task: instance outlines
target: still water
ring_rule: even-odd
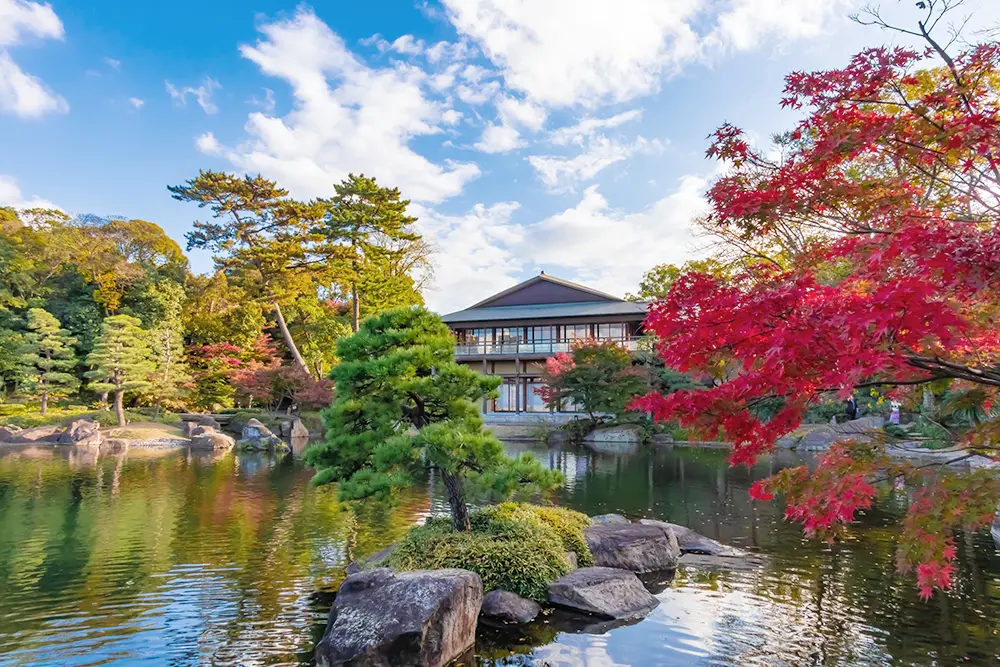
[[[309,488],[310,472],[294,460],[278,461],[260,455],[211,457],[143,452],[95,460],[57,448],[0,449],[0,665],[309,665],[345,564],[396,540],[411,524],[446,508],[433,483],[402,494],[394,508],[364,507],[355,511],[337,503],[334,488]],[[781,521],[781,507],[751,502],[746,493],[751,481],[795,460],[766,461],[753,470],[727,468],[722,452],[707,450],[656,451],[625,458],[511,445],[510,449],[526,449],[568,476],[555,502],[592,514],[615,512],[682,523],[714,538],[763,553],[767,565],[729,573],[683,567],[671,582],[657,582],[661,605],[641,623],[591,635],[555,616],[512,635],[482,631],[476,657],[484,665],[1000,665],[1000,559],[989,533],[964,535],[958,540],[960,569],[954,591],[920,603],[909,577],[895,573],[893,524],[904,508],[904,491],[889,495],[852,530],[848,541],[832,546],[803,541],[797,528]]]

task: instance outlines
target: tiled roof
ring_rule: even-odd
[[[644,315],[649,307],[649,302],[610,301],[595,301],[593,302],[577,302],[495,307],[471,308],[443,315],[442,319],[449,324],[483,321],[541,319],[553,319],[615,315]]]

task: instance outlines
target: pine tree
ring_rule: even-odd
[[[127,315],[114,315],[103,320],[99,337],[87,360],[92,369],[84,374],[90,379],[89,388],[96,392],[114,393],[114,408],[120,427],[125,425],[123,401],[125,393],[141,391],[151,386],[150,377],[156,369],[148,342],[149,334],[140,327],[141,320]]]
[[[79,386],[79,382],[72,372],[77,363],[74,347],[77,341],[66,332],[55,317],[42,308],[33,308],[28,311],[26,324],[28,331],[22,335],[22,344],[17,348],[15,373],[21,393],[40,399],[40,412],[43,416],[47,411],[49,397],[65,396],[74,392]]]
[[[154,399],[158,411],[163,406],[176,406],[188,393],[188,387],[193,381],[188,368],[182,338],[180,319],[170,319],[161,323],[150,332],[150,342],[151,356],[155,369],[150,377],[151,383],[148,391]]]
[[[336,246],[335,258],[340,282],[347,286],[352,302],[352,329],[357,332],[360,326],[361,293],[367,284],[374,284],[373,275],[393,262],[394,258],[403,257],[413,245],[424,247],[420,236],[411,230],[416,218],[407,215],[408,200],[401,199],[399,188],[379,187],[374,178],[349,174],[347,179],[335,186],[336,196],[324,202],[328,208],[322,229],[323,234]],[[404,292],[413,290],[412,277],[404,274]]]
[[[474,481],[505,497],[521,487],[544,492],[558,485],[562,478],[558,471],[547,470],[527,453],[516,459],[507,458],[499,441],[485,430],[476,404],[496,390],[500,378],[482,375],[454,361],[454,340],[447,326],[436,316],[420,307],[388,311],[366,320],[356,335],[339,340],[337,349],[340,362],[330,374],[336,385],[335,401],[325,415],[328,436],[326,442],[312,446],[306,453],[307,462],[318,469],[314,484],[338,481],[340,497],[346,500],[388,495],[394,489],[412,484],[414,472],[429,468],[436,470],[446,489],[455,530],[470,530],[466,499],[468,482]]]

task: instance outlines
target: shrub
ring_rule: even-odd
[[[476,572],[482,579],[485,591],[503,589],[540,602],[546,600],[548,584],[570,570],[565,554],[568,550],[576,553],[580,565],[592,564],[593,558],[583,538],[583,530],[589,523],[589,517],[569,510],[506,503],[474,511],[470,517],[471,532],[454,531],[448,518],[429,519],[424,526],[411,529],[384,564],[397,570],[460,568]]]

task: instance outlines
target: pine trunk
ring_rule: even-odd
[[[276,301],[272,303],[276,317],[277,323],[281,332],[283,340],[291,353],[296,364],[302,368],[305,372],[309,373],[309,370],[295,344],[282,313],[279,305]]]
[[[41,397],[40,414],[44,416],[47,411],[47,393],[41,393]]]
[[[465,502],[464,497],[461,480],[457,475],[442,471],[442,480],[445,486],[451,513],[453,529],[462,532],[467,532],[471,530],[468,508]]]
[[[360,302],[356,284],[351,286],[352,298],[352,328],[355,333],[359,332],[360,324]]]
[[[125,427],[126,423],[123,405],[123,390],[116,390],[114,393],[114,409],[117,419],[119,427]]]

